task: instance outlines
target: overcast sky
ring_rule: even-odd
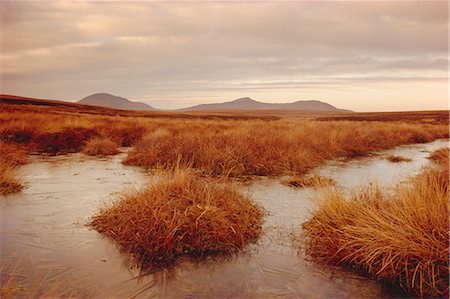
[[[300,100],[322,100],[339,107],[359,111],[447,109],[448,81],[448,3],[423,1],[393,2],[219,2],[197,3],[113,2],[10,2],[0,1],[1,19],[1,93],[34,97],[74,101],[96,92],[106,92],[147,103],[159,108],[179,108],[201,103],[226,101],[245,96],[264,102],[290,102]]]

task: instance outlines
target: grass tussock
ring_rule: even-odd
[[[319,187],[334,186],[337,184],[335,180],[331,178],[315,175],[313,176],[292,176],[282,182],[284,185],[296,188]]]
[[[12,166],[14,166],[23,165],[28,163],[28,153],[21,147],[15,144],[11,143],[0,142],[0,161],[7,162]]]
[[[23,189],[23,185],[21,181],[16,178],[15,168],[20,165],[28,163],[28,156],[26,151],[22,148],[15,144],[0,142],[0,195],[4,195],[21,191]]]
[[[449,285],[448,275],[449,271],[449,246],[448,216],[449,200],[448,195],[449,171],[445,164],[440,167],[427,169],[408,184],[400,184],[392,194],[384,194],[379,188],[370,187],[355,193],[349,199],[341,192],[335,190],[327,193],[323,202],[310,220],[303,225],[307,243],[307,251],[314,259],[334,265],[349,266],[369,274],[378,279],[396,284],[413,295],[421,297],[438,297],[448,295]]]
[[[118,153],[119,153],[118,146],[116,143],[106,138],[97,137],[89,140],[86,144],[82,149],[82,153],[83,153],[90,156],[103,156],[114,155]]]
[[[390,162],[395,163],[406,162],[410,162],[411,160],[411,159],[406,157],[394,155],[390,155],[386,157],[386,161],[387,160]]]
[[[164,266],[172,264],[179,256],[204,257],[210,254],[222,253],[227,254],[236,252],[260,236],[263,213],[260,208],[249,199],[241,194],[231,185],[194,175],[191,171],[178,169],[158,182],[140,191],[123,194],[113,206],[102,211],[93,217],[91,224],[97,231],[113,239],[124,252],[129,252],[143,267]]]
[[[439,164],[444,164],[449,162],[449,157],[450,149],[449,147],[445,147],[437,150],[431,153],[431,154],[429,157],[429,158]]]
[[[7,162],[3,161],[0,160],[0,195],[4,195],[18,192],[22,190],[23,189],[23,185],[21,181],[15,177],[15,171],[14,166]]]

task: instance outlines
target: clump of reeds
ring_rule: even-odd
[[[438,163],[445,163],[449,161],[449,155],[450,149],[449,147],[445,147],[435,151],[430,154],[429,159],[430,159]]]
[[[11,143],[0,142],[0,160],[6,162],[12,166],[23,165],[28,163],[28,155],[26,151],[21,147],[20,148],[17,144]]]
[[[0,195],[4,195],[21,191],[23,189],[23,185],[21,181],[15,178],[14,170],[14,166],[11,164],[7,162],[0,160]]]
[[[115,240],[122,250],[129,253],[144,267],[161,266],[171,265],[179,256],[203,257],[209,254],[223,253],[227,254],[236,252],[260,236],[263,216],[263,211],[247,197],[238,192],[236,188],[231,185],[194,175],[190,170],[177,170],[152,185],[139,191],[122,194],[116,203],[93,217],[91,224],[97,231]]]
[[[3,298],[11,298],[18,297],[19,295],[23,296],[25,292],[25,287],[18,281],[17,276],[15,273],[10,274],[6,272],[11,269],[8,269],[4,264],[0,264],[0,297]],[[15,269],[12,269],[13,273]]]
[[[86,143],[90,139],[98,135],[95,130],[90,128],[78,127],[67,127],[60,131],[54,132],[46,132],[39,135],[32,141],[32,148],[40,152],[42,152],[54,154],[72,152],[78,152]]]
[[[81,297],[86,298],[91,298],[93,294],[83,293],[71,286],[68,281],[51,279],[48,281],[45,280],[46,276],[41,278],[38,284],[30,284],[25,283],[24,278],[25,276],[21,273],[22,267],[20,265],[20,261],[13,263],[9,263],[6,259],[1,261],[0,262],[0,298],[59,298],[77,298]]]
[[[83,153],[90,156],[103,156],[114,155],[118,153],[119,153],[118,146],[117,144],[109,139],[100,137],[95,137],[91,139],[90,139],[82,149],[82,153]]]
[[[16,144],[5,143],[0,141],[0,195],[4,195],[21,191],[23,189],[23,185],[21,181],[15,177],[15,168],[20,165],[28,163],[28,157],[27,152]]]
[[[427,296],[436,297],[448,295],[449,285],[448,275],[449,271],[449,246],[448,214],[449,202],[448,194],[449,172],[448,167],[442,166],[438,168],[430,168],[425,170],[408,184],[400,184],[392,194],[386,194],[376,187],[368,187],[353,194],[349,199],[339,190],[330,190],[322,203],[311,219],[303,225],[306,241],[307,252],[315,259],[334,265],[349,266],[369,274],[378,279],[394,283],[414,295],[422,297]]]
[[[294,175],[296,176],[292,176],[287,179],[282,181],[282,184],[292,187],[298,188],[317,187],[335,186],[336,185],[336,181],[334,179],[327,177],[317,175],[309,176],[304,176]]]
[[[410,162],[411,160],[411,159],[406,157],[394,155],[390,155],[385,158],[390,162],[394,163],[405,162]]]

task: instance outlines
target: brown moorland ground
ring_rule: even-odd
[[[349,266],[384,281],[396,284],[415,296],[424,297],[444,297],[448,295],[449,285],[448,275],[449,271],[449,250],[448,211],[449,207],[448,190],[449,179],[448,156],[446,160],[439,160],[440,166],[423,170],[418,177],[411,179],[408,185],[402,184],[398,185],[394,193],[384,193],[377,187],[370,186],[355,192],[349,197],[339,190],[329,190],[324,195],[324,200],[311,219],[303,225],[306,238],[307,253],[317,260],[333,265]]]
[[[286,112],[286,117],[280,112],[276,117],[268,112],[257,111],[246,114],[242,112],[181,113],[128,111],[62,102],[31,99],[9,96],[0,96],[0,141],[9,144],[18,144],[31,153],[57,154],[82,151],[90,140],[108,140],[120,146],[133,146],[125,160],[125,164],[154,168],[173,167],[174,163],[180,163],[181,166],[194,168],[208,175],[243,176],[255,175],[270,176],[303,174],[327,160],[340,157],[350,157],[363,156],[375,151],[393,147],[401,144],[427,142],[435,139],[448,137],[448,119],[437,117],[435,122],[427,122],[430,113],[424,113],[426,123],[417,122],[421,113],[415,112],[410,113],[414,122],[404,121],[406,113],[402,113],[399,121],[394,121],[393,116],[401,115],[396,112],[388,117],[391,121],[363,121],[339,120],[317,121],[310,112],[304,112],[304,118],[300,117],[301,113]],[[449,112],[434,112],[437,116]]]
[[[377,122],[396,121],[412,122],[421,123],[448,123],[449,121],[450,114],[448,110],[442,110],[440,111],[424,111],[402,112],[380,112],[358,113],[343,113],[338,115],[328,116],[320,116],[316,118],[319,120],[326,121],[339,120],[362,121],[379,121]]]

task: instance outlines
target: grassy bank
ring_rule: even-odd
[[[137,143],[124,162],[129,165],[142,166],[151,168],[161,166],[171,167],[176,161],[180,161],[182,165],[189,165],[207,174],[239,176],[251,175],[272,176],[287,174],[302,174],[329,159],[340,157],[353,157],[366,155],[373,151],[389,148],[402,144],[424,142],[448,136],[447,126],[437,125],[424,125],[400,123],[373,123],[367,122],[356,125],[352,122],[279,121],[277,122],[251,122],[228,124],[215,124],[192,127],[187,130],[167,130],[165,134],[148,134],[144,136],[143,140]]]
[[[436,297],[448,295],[449,251],[448,211],[449,205],[448,190],[449,177],[448,158],[439,160],[440,166],[427,169],[407,184],[400,184],[392,194],[384,193],[377,187],[368,187],[347,197],[341,191],[329,190],[319,208],[313,215],[312,219],[305,223],[303,227],[307,243],[307,252],[315,259],[329,264],[347,266],[366,273],[378,279],[394,283],[413,295],[421,297]]]

